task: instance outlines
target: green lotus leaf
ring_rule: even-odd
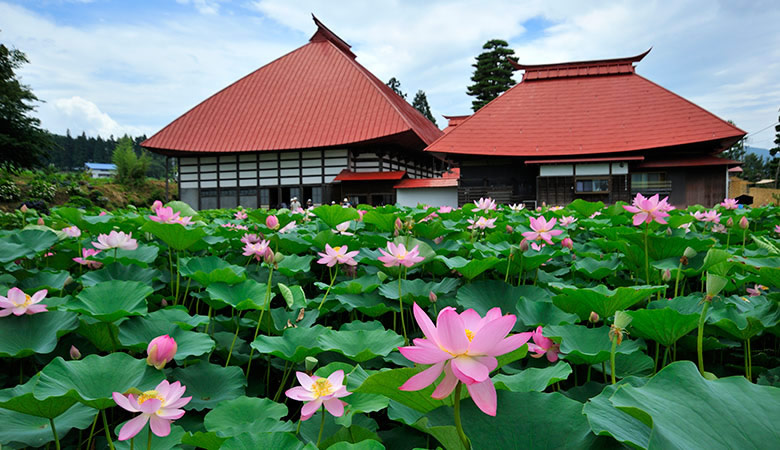
[[[173,370],[173,378],[180,382],[187,387],[186,395],[192,395],[192,400],[183,408],[189,410],[202,410],[207,408],[212,409],[221,402],[234,399],[240,396],[244,395],[246,382],[242,369],[236,366],[224,367],[202,361],[200,363],[183,368],[177,368]]]
[[[382,450],[386,448],[383,444],[376,440],[369,438],[354,443],[343,441],[338,442],[328,447],[329,450]],[[344,430],[345,433],[350,433],[350,431]]]
[[[323,221],[330,229],[335,229],[337,225],[350,220],[359,220],[359,214],[355,208],[344,208],[339,205],[322,205],[313,209],[312,213]]]
[[[387,301],[387,299],[376,292],[359,294],[336,294],[334,299],[338,300],[347,311],[351,311],[355,309],[373,318],[378,317],[390,311],[399,311],[398,305]]]
[[[517,303],[525,291],[522,287],[515,287],[501,281],[495,280],[480,280],[461,287],[457,292],[456,299],[457,303],[465,309],[472,308],[482,316],[494,307],[499,307],[503,314],[515,314],[517,310]]]
[[[250,279],[231,285],[223,282],[211,283],[206,290],[211,298],[227,304],[240,311],[245,310],[261,310],[265,308],[266,285],[262,284]]]
[[[723,302],[716,302],[709,315],[707,322],[716,326],[736,339],[745,340],[752,338],[766,328],[775,327],[780,319],[780,310],[777,303],[762,296],[751,297],[746,301],[729,299]]]
[[[311,263],[315,256],[309,255],[300,256],[298,255],[286,255],[278,264],[277,270],[283,275],[290,277],[294,277],[297,273],[307,273],[310,271]]]
[[[53,419],[59,416],[72,407],[76,402],[74,398],[60,397],[53,397],[40,400],[34,397],[33,391],[40,379],[40,375],[38,373],[25,383],[11,388],[0,390],[0,408],[6,409],[33,416]]]
[[[255,431],[253,432],[244,432],[234,436],[226,440],[221,448],[224,450],[243,450],[266,449],[274,449],[297,450],[306,448],[317,449],[312,443],[306,446],[296,438],[294,434],[287,432],[271,432]]]
[[[11,315],[0,319],[0,357],[8,357],[19,358],[35,354],[48,354],[56,348],[58,338],[78,328],[78,318],[75,313],[64,311],[49,311],[35,314],[27,314],[20,316]]]
[[[135,281],[127,281],[111,280],[113,281],[102,282],[85,289],[71,302],[65,305],[66,309],[86,314],[92,317],[105,322],[112,322],[124,317],[147,314],[146,298],[153,293],[153,289],[146,284]]]
[[[89,355],[81,360],[67,361],[57,357],[40,371],[40,379],[33,392],[36,399],[44,400],[53,397],[65,397],[72,398],[92,408],[103,409],[116,406],[112,396],[113,392],[124,393],[133,388],[143,391],[153,389],[165,378],[161,372],[146,364],[146,360],[134,358],[125,353],[113,353],[107,356]]]
[[[533,271],[551,259],[564,254],[563,252],[552,246],[545,246],[539,251],[532,249],[524,251],[518,263],[522,270],[526,273]]]
[[[554,305],[566,312],[577,314],[581,320],[587,320],[591,312],[596,312],[602,318],[612,317],[616,311],[627,309],[633,305],[647,298],[654,293],[664,289],[664,286],[642,286],[620,287],[614,290],[610,290],[605,285],[600,285],[594,288],[575,288],[559,284],[553,284],[552,287],[561,293],[552,298]]]
[[[654,370],[654,359],[642,352],[634,352],[632,353],[616,353],[616,377],[620,378],[624,378],[632,376],[648,376],[652,374]],[[611,375],[611,364],[606,364],[603,366],[607,376]],[[602,372],[602,364],[593,364],[592,369],[598,372]],[[661,359],[658,364],[661,364]]]
[[[429,295],[432,292],[439,296],[445,295],[455,291],[460,283],[458,279],[454,278],[446,278],[438,282],[427,282],[421,279],[407,280],[405,279],[401,281],[401,292],[405,301],[410,302],[415,301],[420,302],[429,303]],[[394,282],[390,282],[380,285],[379,291],[385,298],[397,300],[399,297],[397,280]]]
[[[180,444],[185,433],[185,430],[175,422],[171,424],[171,433],[165,437],[153,436],[151,442],[151,447],[147,447],[149,435],[148,428],[142,430],[132,439],[134,440],[132,448],[140,449],[165,450],[176,448],[180,448]],[[131,450],[131,445],[129,440],[123,441],[114,440],[115,449],[124,450]],[[114,434],[117,437],[124,423],[123,423],[115,427]]]
[[[209,257],[182,258],[180,261],[179,271],[183,276],[191,278],[206,287],[212,283],[219,282],[230,284],[235,284],[246,279],[246,272],[243,267],[232,265],[220,258],[215,256],[207,256]]]
[[[566,209],[572,210],[576,212],[581,216],[585,217],[589,217],[593,215],[596,211],[599,211],[604,208],[604,203],[599,201],[600,202],[591,202],[580,199],[576,199],[566,206]]]
[[[143,283],[150,286],[152,285],[154,280],[159,279],[162,274],[160,270],[149,268],[143,268],[136,265],[126,265],[119,263],[112,263],[99,270],[89,272],[80,277],[79,280],[83,286],[88,287],[93,286],[99,283],[116,280],[121,281],[134,281]]]
[[[220,450],[223,444],[228,438],[221,437],[217,436],[216,432],[199,432],[192,433],[190,432],[182,436],[180,443],[207,450]]]
[[[567,363],[559,360],[557,364],[543,368],[528,368],[518,373],[510,375],[499,374],[492,377],[493,382],[497,389],[505,389],[514,392],[544,391],[549,386],[557,382],[566,380],[572,372],[571,366]]]
[[[451,404],[451,400],[448,404],[447,399],[443,400],[432,399],[431,395],[434,390],[434,386],[432,385],[418,391],[400,391],[398,388],[410,378],[423,370],[423,366],[416,368],[407,368],[388,370],[376,373],[368,377],[354,392],[372,394],[382,395],[403,405],[421,413],[426,413],[442,406]]]
[[[621,265],[621,261],[617,256],[613,256],[612,258],[601,260],[594,259],[589,257],[576,259],[573,264],[572,267],[574,271],[585,274],[590,279],[600,280],[615,273]]]
[[[576,314],[567,313],[556,307],[552,302],[534,301],[527,298],[520,298],[517,303],[516,309],[516,313],[518,317],[518,323],[515,328],[518,329],[541,326],[551,325],[572,324],[578,322],[579,318]],[[529,286],[520,286],[524,288]]]
[[[148,317],[135,317],[124,322],[120,325],[118,338],[122,346],[140,352],[145,352],[149,342],[160,335],[168,335],[176,341],[177,349],[175,360],[182,361],[191,356],[198,356],[212,351],[216,344],[207,334],[191,331],[186,331],[175,324],[164,320],[152,320]]]
[[[224,401],[215,406],[204,418],[205,428],[210,432],[214,432],[220,437],[236,436],[248,430],[261,430],[265,432],[293,431],[295,427],[292,423],[280,420],[289,413],[287,408],[284,404],[276,403],[266,398],[253,398],[242,396],[233,399]]]
[[[113,262],[118,262],[124,264],[134,264],[143,267],[147,267],[152,264],[157,258],[160,249],[155,245],[139,244],[136,250],[117,250],[116,257],[114,257],[114,250],[105,250],[92,258],[102,262],[106,265]]]
[[[647,448],[764,448],[772,442],[780,442],[780,432],[775,419],[780,416],[780,390],[767,386],[758,386],[739,376],[710,381],[701,377],[694,363],[686,360],[671,364],[660,371],[643,386],[639,387],[625,385],[611,396],[609,400],[615,407],[636,418],[652,428]]]
[[[650,438],[651,428],[638,419],[615,407],[608,399],[619,389],[625,386],[643,386],[648,380],[644,378],[628,377],[613,385],[606,385],[601,393],[589,399],[583,408],[583,412],[586,416],[593,432],[597,435],[611,436],[618,441],[629,445],[633,447],[647,449]]]
[[[384,232],[391,232],[395,229],[396,214],[386,213],[381,213],[377,211],[370,211],[363,215],[363,222],[375,226],[377,230]]]
[[[560,343],[560,350],[566,360],[576,364],[596,364],[609,359],[611,348],[611,342],[608,335],[609,327],[588,328],[582,325],[559,325],[543,327],[543,336],[551,338],[555,341]],[[625,339],[616,349],[616,353],[632,353],[642,348],[641,342]]]
[[[458,256],[451,258],[439,255],[435,257],[435,259],[442,262],[450,269],[456,270],[459,273],[468,279],[472,279],[495,266],[499,261],[499,259],[495,257],[490,257],[479,259],[468,259]]]
[[[49,419],[21,413],[0,408],[0,444],[8,445],[13,448],[20,444],[24,446],[41,447],[55,440],[50,425]],[[55,426],[59,439],[62,440],[73,429],[85,429],[91,424],[96,413],[94,409],[80,404],[76,404],[62,414],[54,419]]]
[[[310,328],[297,327],[285,329],[282,336],[258,336],[256,340],[249,345],[262,354],[268,353],[288,361],[297,362],[301,362],[307,356],[314,356],[326,350],[326,347],[321,344],[320,339],[323,335],[331,332],[331,330],[320,325],[316,325]]]
[[[278,283],[277,286],[289,309],[305,308],[307,301],[302,287],[298,285],[288,286],[282,283]]]
[[[198,215],[197,211],[185,202],[181,201],[170,201],[165,204],[166,207],[171,207],[174,212],[179,212],[181,217],[193,217],[194,220]]]
[[[331,331],[320,336],[319,343],[326,349],[341,353],[356,362],[363,362],[378,356],[385,356],[400,346],[404,344],[403,338],[393,331],[382,328],[381,330],[364,330],[346,331],[343,329],[339,331]]]
[[[181,251],[185,250],[193,246],[201,240],[207,234],[202,228],[198,228],[191,226],[186,227],[179,224],[170,224],[160,223],[152,221],[147,221],[141,228],[141,230],[150,233],[164,242],[170,247],[176,250]]]
[[[640,337],[657,342],[666,347],[670,346],[682,337],[697,328],[700,314],[683,314],[671,308],[664,308],[662,309],[644,309],[626,312],[632,319],[631,324],[632,336]]]
[[[204,325],[208,322],[208,317],[204,315],[199,315],[191,316],[188,311],[183,305],[167,307],[148,314],[147,317],[152,320],[161,320],[173,323],[186,330],[190,330],[196,327]]]
[[[62,290],[70,277],[70,272],[64,271],[42,270],[34,275],[19,282],[18,287],[23,290],[28,291],[39,290],[45,288],[51,290]]]
[[[41,252],[49,248],[59,240],[57,234],[52,231],[46,230],[26,229],[13,232],[7,236],[0,237],[0,263],[6,263],[21,258],[32,258],[36,256]]]

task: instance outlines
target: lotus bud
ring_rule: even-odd
[[[444,238],[443,236],[440,236],[433,239],[434,243],[439,244],[441,244],[443,242]]]
[[[739,227],[744,230],[748,228],[749,224],[748,219],[747,220],[746,216],[742,216],[742,217],[739,222]]]
[[[147,364],[153,366],[159,370],[163,369],[167,363],[173,360],[178,348],[176,341],[168,335],[163,335],[155,338],[150,342],[147,348]]]
[[[39,217],[37,221],[37,224],[43,226],[41,225],[45,225],[45,222],[43,218],[41,217]]]
[[[275,254],[269,247],[263,255],[264,262],[270,265],[270,264],[274,264],[275,258]]]
[[[152,205],[151,208],[152,211],[157,211],[158,209],[163,207],[163,203],[159,200],[155,200]]]
[[[23,213],[27,213],[28,212],[28,208],[25,203],[20,207],[20,211]]]
[[[661,276],[663,281],[666,282],[670,281],[671,279],[671,273],[670,269],[666,269],[662,271]]]
[[[266,219],[266,226],[271,229],[274,230],[278,228],[279,228],[279,221],[276,215],[269,215]]]
[[[164,308],[168,306],[168,302],[164,297],[161,301],[161,306]]]
[[[697,254],[697,252],[693,249],[690,247],[686,247],[686,248],[684,251],[684,256],[689,259],[695,257]]]
[[[307,356],[304,360],[305,368],[307,372],[312,372],[317,365],[318,361],[315,357],[311,356]]]
[[[400,231],[403,227],[403,223],[400,218],[396,218],[395,222],[394,227],[396,231]]]
[[[598,323],[600,319],[599,315],[596,312],[592,311],[591,312],[588,319],[590,323]]]
[[[729,227],[733,227],[734,223],[733,218],[731,217],[729,217],[726,224]]]
[[[72,345],[69,351],[70,358],[73,360],[77,360],[81,358],[81,354],[79,350],[73,345]]]
[[[436,294],[432,291],[429,294],[429,299],[432,303],[436,303],[438,298]]]
[[[509,234],[513,233],[513,229],[510,225],[506,225],[506,232]]]
[[[665,232],[667,236],[671,236],[673,232],[672,232],[671,228],[667,228]]]
[[[526,251],[529,249],[529,245],[527,239],[523,239],[520,243],[519,246],[522,251]]]
[[[562,240],[561,245],[562,247],[570,249],[570,250],[573,249],[573,242],[571,238],[567,237]]]

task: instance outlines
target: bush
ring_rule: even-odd
[[[133,148],[133,144],[131,139],[127,137],[122,137],[114,151],[112,158],[113,162],[116,166],[116,179],[118,183],[128,186],[137,186],[143,183],[146,177],[146,172],[150,163],[150,159],[148,155],[142,152],[140,159],[136,154]]]
[[[31,182],[28,186],[28,193],[29,197],[35,199],[39,199],[47,202],[51,202],[54,198],[56,194],[56,188],[53,184],[48,182],[41,179],[38,179]]]
[[[14,182],[8,179],[3,179],[5,180],[0,180],[0,201],[9,202],[14,201],[20,199],[21,193],[19,189]]]

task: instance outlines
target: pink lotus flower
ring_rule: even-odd
[[[481,211],[496,210],[496,203],[494,199],[488,198],[480,198],[479,201],[473,201],[476,206],[473,210],[474,212]]]
[[[633,225],[638,226],[643,223],[651,223],[654,221],[660,224],[666,224],[665,218],[669,216],[668,212],[672,207],[667,203],[668,197],[666,197],[662,200],[659,200],[659,195],[657,194],[649,198],[645,198],[641,193],[637,193],[633,201],[631,206],[627,205],[622,206],[624,209],[634,214],[633,219]]]
[[[270,215],[266,217],[266,226],[270,229],[274,230],[278,228],[279,226],[279,221],[276,215]]]
[[[519,204],[513,204],[509,205],[509,209],[514,212],[519,212],[525,209],[525,204],[521,203]]]
[[[382,261],[386,267],[390,267],[403,265],[408,268],[411,267],[425,259],[424,257],[419,256],[419,245],[408,251],[403,243],[396,245],[392,242],[388,242],[387,247],[389,253],[384,251],[384,249],[378,249],[384,255],[378,258],[378,260]]]
[[[360,222],[363,220],[363,216],[369,211],[366,210],[358,209],[357,211],[359,215],[358,222]]]
[[[780,234],[780,225],[775,225],[775,228],[774,229],[775,233]]]
[[[555,362],[559,359],[559,353],[560,345],[548,338],[543,336],[541,325],[533,332],[532,336],[534,343],[528,345],[529,352],[534,352],[530,356],[536,358],[540,358],[546,354],[548,361]]]
[[[712,231],[718,233],[726,233],[727,231],[725,226],[721,224],[716,224],[712,227]]]
[[[235,213],[234,214],[234,218],[237,220],[242,220],[247,219],[248,215],[247,214],[244,210],[239,210]]]
[[[521,234],[530,241],[543,240],[552,246],[553,244],[551,237],[559,235],[563,233],[563,230],[553,230],[553,227],[556,225],[557,219],[555,218],[550,219],[550,221],[546,221],[544,217],[540,216],[539,218],[530,218],[530,225],[533,231],[525,232]]]
[[[719,205],[729,210],[739,209],[738,200],[730,198],[725,198]]]
[[[164,437],[169,435],[171,431],[171,422],[182,417],[185,411],[180,408],[189,403],[192,397],[181,398],[187,388],[178,382],[170,383],[165,379],[153,390],[145,391],[136,399],[132,393],[125,396],[118,392],[113,392],[112,396],[117,405],[130,412],[138,412],[142,413],[124,424],[120,430],[118,439],[122,441],[132,438],[142,430],[148,421],[152,432],[159,437]]]
[[[155,200],[152,205],[151,208],[152,211],[156,211],[158,209],[163,207],[163,203],[159,200]]]
[[[69,351],[69,355],[72,360],[76,360],[80,359],[82,355],[81,354],[78,348],[73,345],[72,345]]]
[[[301,420],[306,421],[324,405],[325,409],[335,417],[343,416],[345,403],[340,398],[350,395],[343,383],[344,379],[344,374],[343,370],[337,370],[328,377],[324,378],[314,375],[310,376],[303,372],[297,371],[296,375],[301,385],[287,390],[284,394],[291,399],[306,402],[301,410]]]
[[[318,255],[322,257],[317,262],[331,267],[337,264],[345,264],[356,267],[357,263],[353,258],[359,254],[359,251],[348,252],[348,246],[338,246],[334,248],[326,243],[325,249],[325,253],[318,252]]]
[[[596,211],[590,216],[588,217],[591,219],[596,218],[598,216],[602,215],[602,212],[600,211]]]
[[[444,214],[445,213],[449,213],[453,211],[453,207],[449,206],[442,206],[438,208],[438,213]]]
[[[68,236],[73,238],[77,238],[81,236],[81,230],[76,226],[70,226],[72,227],[67,227],[62,229],[63,232]]]
[[[720,221],[721,214],[714,210],[707,210],[709,211],[701,212],[698,211],[691,214],[697,219],[702,222],[706,222],[719,223]]]
[[[563,226],[567,226],[577,222],[578,219],[572,216],[563,216],[560,221],[560,225]]]
[[[252,244],[257,243],[261,241],[261,239],[258,235],[254,234],[245,234],[240,240],[242,243],[247,244]]]
[[[183,226],[189,225],[192,219],[193,218],[189,216],[185,217],[180,216],[180,212],[175,212],[174,214],[172,207],[160,207],[155,210],[156,215],[152,216],[148,216],[151,220],[159,223],[174,224],[179,224]]]
[[[561,245],[562,247],[570,249],[570,250],[573,249],[573,242],[571,238],[570,237],[566,237],[561,241]]]
[[[168,335],[163,335],[155,338],[148,344],[147,351],[147,364],[153,366],[159,370],[163,369],[167,363],[173,360],[178,348],[176,341]]]
[[[432,398],[442,399],[448,396],[460,381],[464,383],[476,405],[486,414],[495,416],[497,405],[496,392],[489,374],[498,367],[496,357],[513,351],[525,344],[531,337],[531,331],[506,337],[516,322],[516,317],[510,314],[502,316],[499,308],[494,308],[488,311],[483,319],[474,309],[468,309],[459,315],[453,307],[446,307],[439,312],[436,327],[426,313],[415,303],[413,308],[415,318],[425,337],[414,339],[414,345],[398,348],[404,357],[418,364],[432,364],[432,366],[408,379],[399,389],[406,391],[415,391],[420,390],[434,383],[443,371],[445,376],[433,392]]]
[[[100,253],[102,251],[93,249],[82,248],[82,257],[73,258],[73,262],[74,261],[82,265],[86,265],[89,269],[97,269],[102,267],[102,263],[97,261],[89,260],[87,258],[94,256]]]
[[[541,245],[534,241],[533,240],[530,244],[530,248],[536,251],[540,251],[547,245],[543,242],[542,241]]]
[[[486,219],[485,217],[481,217],[477,220],[469,219],[467,220],[471,225],[466,228],[471,229],[477,229],[484,230],[487,228],[495,228],[494,224],[497,218]]]
[[[101,211],[98,216],[104,216],[109,214],[105,211]]]
[[[126,234],[123,232],[111,231],[108,235],[104,234],[100,234],[98,237],[98,242],[93,242],[92,245],[96,248],[102,250],[117,248],[125,250],[136,250],[138,246],[136,239],[132,239],[132,233]]]
[[[563,206],[557,205],[550,208],[550,211],[558,211],[563,209]]]
[[[8,290],[7,297],[0,296],[0,317],[4,317],[12,314],[19,316],[26,314],[33,314],[48,311],[46,304],[40,304],[47,294],[47,289],[37,291],[32,297],[24,293],[21,289],[15,287]]]
[[[342,223],[341,223],[336,226],[336,230],[338,234],[347,235],[354,235],[354,233],[348,231],[350,228],[351,221],[347,221]]]
[[[747,220],[746,216],[742,216],[739,221],[738,224],[740,228],[744,230],[748,228],[749,224],[748,219]]]
[[[243,255],[246,256],[254,256],[257,261],[269,255],[273,256],[273,251],[270,249],[268,240],[264,240],[257,243],[245,245]]]
[[[290,232],[296,228],[297,226],[295,221],[291,221],[286,225],[279,230],[279,234],[284,234]]]
[[[746,291],[749,295],[751,297],[763,295],[763,291],[767,291],[768,289],[767,287],[759,284],[755,284],[753,288],[746,288]]]

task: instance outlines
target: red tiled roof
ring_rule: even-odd
[[[412,134],[421,147],[432,142],[443,133],[425,117],[357,62],[347,43],[336,36],[315,18],[318,29],[307,44],[258,69],[202,102],[142,143],[143,147],[164,152],[234,152],[329,147],[380,139],[385,137]]]
[[[421,188],[458,187],[458,178],[425,178],[423,179],[408,179],[402,180],[393,187],[396,189]]]
[[[634,73],[631,62],[640,56],[631,58],[540,66],[519,66],[536,74],[525,79],[468,118],[427,147],[426,151],[458,154],[533,157],[550,157],[604,154],[643,150],[703,142],[720,141],[721,146],[728,145],[747,133],[668,90]]]
[[[639,164],[637,168],[679,167],[702,166],[722,165],[731,166],[741,165],[742,163],[738,161],[722,158],[712,155],[705,155],[705,156],[681,158],[677,159],[659,160],[645,161]]]
[[[470,115],[447,116],[445,114],[444,118],[448,120],[448,125],[442,132],[447,133],[453,129],[462,122],[470,116]]]
[[[591,163],[600,162],[623,161],[641,161],[645,159],[644,156],[613,156],[615,157],[591,158],[552,159],[544,160],[529,160],[525,161],[525,164],[549,164],[572,163]]]
[[[391,180],[398,180],[402,178],[406,175],[405,171],[372,172],[354,172],[344,169],[334,178],[334,181],[368,181]]]

